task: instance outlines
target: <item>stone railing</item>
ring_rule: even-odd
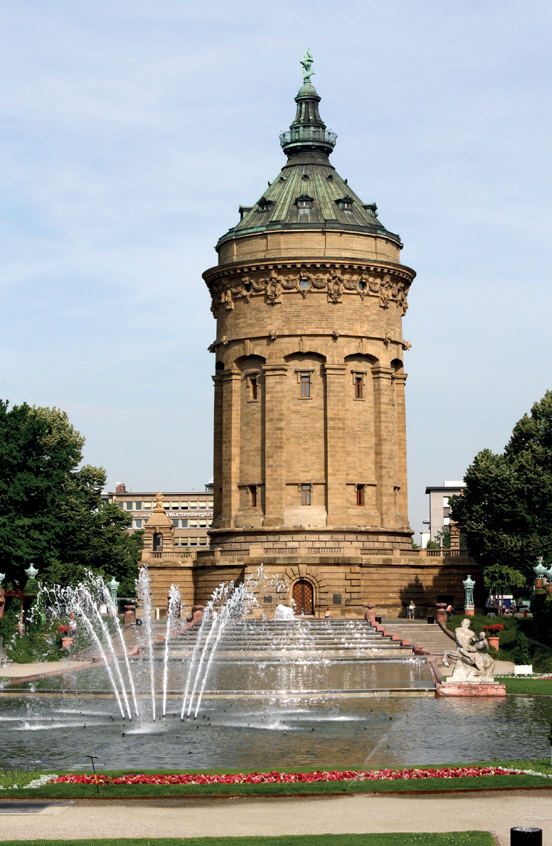
[[[152,551],[144,550],[142,554],[142,559],[149,558],[159,559],[170,558],[182,558],[191,557],[192,553],[189,551],[179,551],[175,550],[163,551]]]
[[[445,548],[441,549],[431,549],[419,550],[423,553],[428,557],[469,557],[469,551],[466,549],[450,549]]]

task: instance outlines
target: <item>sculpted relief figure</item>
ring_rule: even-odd
[[[342,291],[342,277],[335,273],[332,274],[329,282],[328,283],[328,301],[336,304],[341,301]]]
[[[464,619],[460,627],[455,629],[456,650],[443,652],[443,663],[446,667],[450,666],[450,658],[456,662],[453,672],[449,678],[450,682],[468,682],[472,681],[490,683],[494,681],[495,662],[488,652],[488,642],[484,632],[478,637],[470,628],[470,623],[469,619]]]

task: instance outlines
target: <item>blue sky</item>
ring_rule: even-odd
[[[86,438],[85,460],[106,467],[110,490],[119,479],[135,490],[200,488],[211,474],[212,356],[206,351],[216,331],[201,273],[216,262],[215,242],[238,219],[237,206],[255,202],[284,163],[277,136],[293,119],[303,51],[311,44],[323,119],[339,135],[332,162],[365,202],[377,202],[381,221],[404,239],[403,262],[416,269],[403,336],[413,344],[406,357],[410,520],[417,533],[428,513],[424,486],[460,477],[479,449],[502,450],[515,422],[552,386],[550,348],[551,178],[550,155],[551,101],[550,67],[552,7],[546,2],[409,0],[320,2],[172,2],[168,0],[48,0],[8,0],[0,5],[0,132],[1,396],[9,401],[62,407]]]

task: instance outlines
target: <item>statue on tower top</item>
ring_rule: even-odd
[[[304,56],[300,63],[302,65],[303,83],[306,84],[310,84],[311,80],[311,76],[315,74],[311,69],[313,62],[313,56],[311,51],[309,47],[306,51]]]

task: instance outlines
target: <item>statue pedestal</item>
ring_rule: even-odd
[[[437,683],[436,688],[436,693],[437,697],[448,696],[471,696],[484,697],[491,696],[493,697],[506,695],[505,685],[494,682],[467,682],[447,682]]]

